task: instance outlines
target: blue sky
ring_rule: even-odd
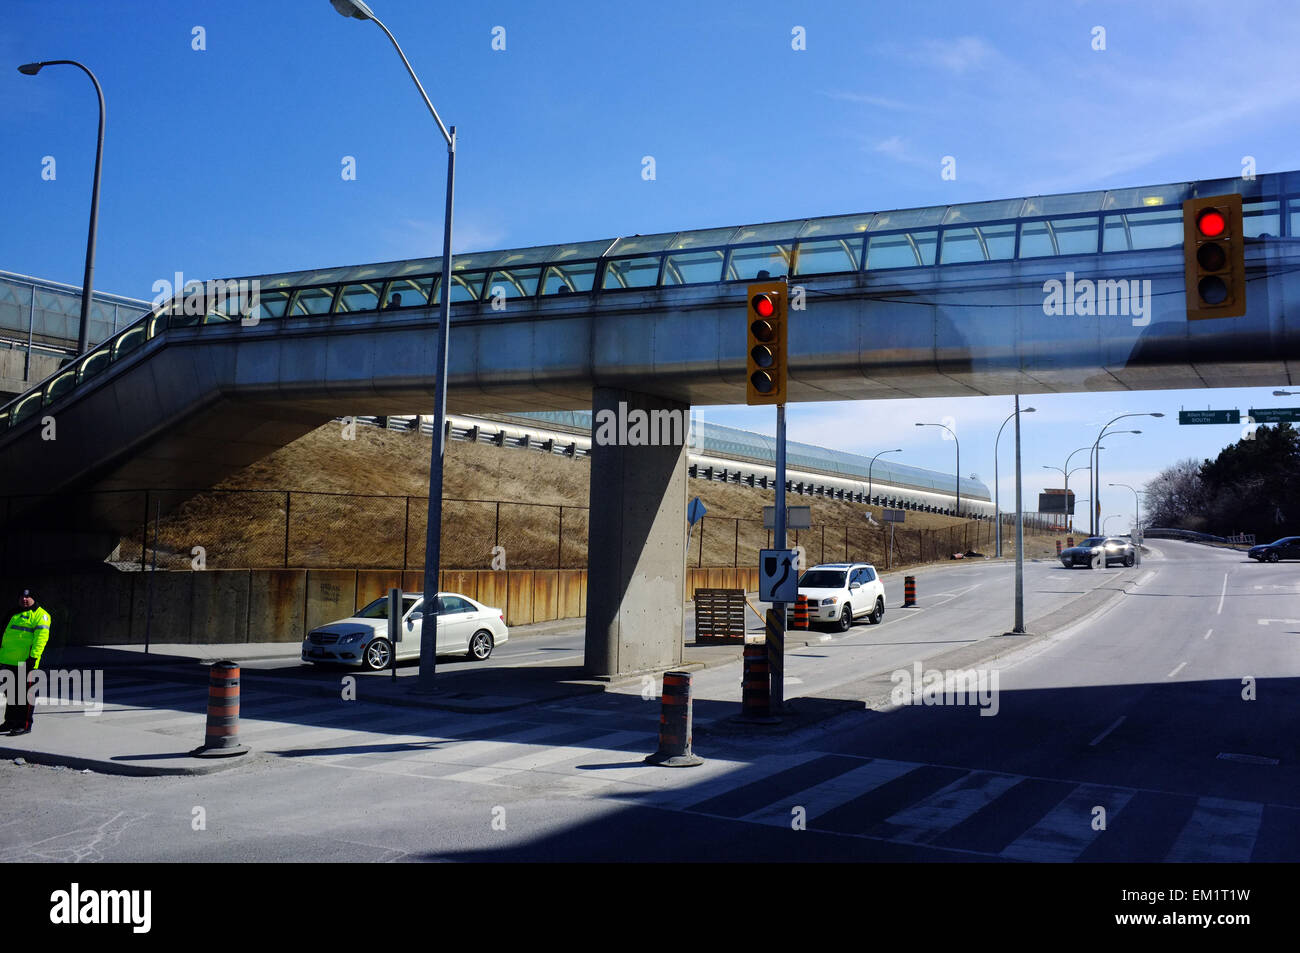
[[[727,3],[583,4],[374,0],[375,11],[397,35],[444,119],[459,126],[456,252],[861,211],[1237,175],[1250,155],[1262,173],[1300,168],[1295,122],[1300,99],[1300,8],[1286,3],[1149,2]],[[326,0],[196,2],[127,0],[9,0],[0,40],[0,108],[5,130],[0,169],[7,226],[0,235],[0,268],[80,284],[96,110],[89,82],[69,66],[23,77],[12,67],[36,59],[82,59],[105,86],[109,114],[95,280],[98,289],[150,299],[152,282],[178,271],[201,278],[433,255],[440,250],[445,150],[388,42],[377,27],[337,16]],[[1101,424],[1122,412],[1164,410],[1104,461],[1106,479],[1140,485],[1173,459],[1210,456],[1239,435],[1240,427],[1178,427],[1178,408],[1273,406],[1289,403],[1264,391],[1030,395],[1025,430],[1026,491],[1035,495],[1072,448],[1091,442]],[[791,405],[791,438],[867,453],[898,445],[897,461],[946,470],[953,466],[953,445],[914,420],[956,419],[964,470],[993,484],[993,439],[1011,398]],[[772,432],[770,408],[702,408],[707,420]],[[1105,513],[1132,513],[1132,494],[1120,489],[1105,497]],[[941,157],[956,157],[957,179],[940,178]],[[356,181],[340,176],[343,156],[356,157]],[[58,161],[55,181],[40,178],[45,155]],[[656,157],[656,179],[640,177],[644,155]],[[492,50],[493,27],[505,27],[506,50]],[[806,29],[806,50],[790,48],[795,26]],[[1002,443],[1004,476],[1012,465],[1008,427]],[[1096,26],[1105,28],[1105,50],[1092,49]],[[193,50],[194,27],[202,27],[206,50]]]

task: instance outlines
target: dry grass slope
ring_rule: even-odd
[[[204,546],[208,567],[419,568],[423,562],[430,438],[421,434],[356,427],[355,439],[343,439],[342,425],[336,421],[311,432],[216,486],[215,491],[187,500],[161,522],[159,568],[188,568],[193,546]],[[448,446],[444,493],[443,567],[489,569],[495,543],[504,547],[508,568],[585,568],[590,460],[454,442]],[[773,492],[692,479],[688,493],[701,498],[709,513],[693,533],[690,566],[752,566],[769,539],[761,524],[762,506],[772,504]],[[804,546],[811,561],[864,560],[884,568],[887,528],[867,524],[866,511],[880,521],[880,508],[812,497],[791,497],[789,503],[811,505],[813,529],[798,533],[791,543]],[[969,549],[992,552],[992,524],[908,511],[905,524],[896,532],[893,566],[919,563]],[[1052,553],[1051,536],[1026,541],[1027,556]],[[128,560],[142,548],[139,538],[123,542],[122,553]]]

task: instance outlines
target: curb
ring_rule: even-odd
[[[162,766],[155,767],[141,764],[39,751],[30,751],[0,746],[0,757],[10,761],[21,758],[27,763],[55,767],[64,767],[80,771],[87,769],[100,774],[141,777],[154,776],[186,776],[205,775],[229,769],[252,761],[265,762],[266,757],[253,752],[243,757],[200,762],[192,765]]]

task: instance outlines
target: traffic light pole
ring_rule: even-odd
[[[770,692],[770,709],[773,714],[779,714],[784,707],[784,639],[786,620],[786,603],[774,602],[772,607],[776,622],[776,626],[768,626],[766,636],[771,685]],[[787,517],[786,508],[786,427],[785,404],[777,404],[776,450],[776,476],[777,488],[775,504],[773,549],[786,550]]]

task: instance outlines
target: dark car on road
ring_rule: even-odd
[[[1250,558],[1263,562],[1276,562],[1282,559],[1300,559],[1300,535],[1282,538],[1270,543],[1255,546],[1248,550],[1247,554]]]
[[[1113,563],[1119,563],[1125,566],[1133,566],[1136,561],[1136,550],[1131,541],[1113,537],[1092,537],[1083,540],[1076,546],[1062,550],[1059,557],[1063,565],[1068,569],[1082,565],[1091,568],[1095,565],[1108,567]]]

